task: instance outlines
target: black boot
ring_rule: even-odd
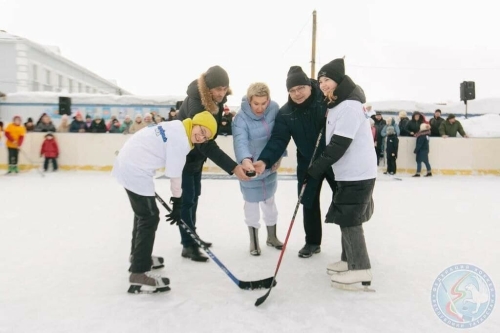
[[[298,256],[302,258],[308,258],[312,256],[313,254],[317,254],[321,252],[321,249],[320,245],[305,244],[305,245],[299,252]]]
[[[186,258],[190,258],[193,261],[200,262],[204,262],[208,261],[208,257],[205,256],[201,253],[198,245],[192,245],[187,247],[183,247],[182,253],[182,257]]]
[[[420,174],[416,174],[411,177],[420,177]]]
[[[428,172],[424,177],[432,177],[432,172]]]

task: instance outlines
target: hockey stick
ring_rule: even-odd
[[[27,153],[24,152],[24,150],[19,149],[28,162],[32,165],[37,165],[28,157]],[[39,167],[36,167],[37,172],[43,177],[45,177],[45,174],[41,171],[40,171]]]
[[[273,285],[277,285],[275,279],[271,277],[262,280],[252,281],[242,281],[236,278],[222,263],[212,252],[208,247],[206,247],[197,234],[181,219],[180,225],[191,237],[207,254],[211,258],[229,277],[240,289],[249,290],[260,289],[265,288],[269,288]],[[164,200],[156,193],[155,194],[156,198],[163,206],[167,211],[171,212],[172,210]]]
[[[307,183],[303,183],[301,189],[299,196],[287,233],[279,258],[275,271],[273,278],[273,282],[275,280],[279,270],[281,263],[291,232],[293,226],[295,221],[296,215],[304,194]],[[319,133],[316,143],[310,163],[309,162],[309,167],[311,167],[319,145],[321,138],[323,134],[323,129]],[[265,302],[269,295],[272,289],[274,282],[265,295],[257,299],[254,306],[258,306]]]

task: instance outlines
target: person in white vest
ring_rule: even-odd
[[[353,285],[361,282],[365,286],[370,285],[372,280],[371,266],[366,246],[362,224],[370,219],[373,213],[374,207],[372,196],[377,174],[377,159],[373,146],[373,138],[369,121],[364,114],[363,105],[365,97],[362,89],[354,83],[350,77],[345,74],[344,59],[336,59],[322,67],[318,74],[318,79],[320,87],[328,101],[328,111],[325,137],[327,145],[323,153],[308,170],[308,176],[318,179],[325,170],[332,167],[337,183],[337,189],[326,217],[326,222],[338,224],[341,228],[342,240],[342,249],[341,260],[327,266],[327,271],[331,276],[332,285],[339,285],[349,288]]]
[[[120,150],[114,164],[112,174],[125,189],[134,213],[131,254],[130,259],[131,264],[129,281],[131,285],[128,291],[132,293],[165,291],[169,290],[169,279],[151,273],[151,269],[163,267],[163,257],[152,257],[156,229],[160,220],[159,210],[156,204],[155,195],[154,177],[157,169],[165,168],[165,175],[170,178],[172,212],[167,215],[167,221],[173,223],[179,223],[181,219],[182,171],[186,161],[186,156],[196,144],[203,144],[214,137],[217,132],[217,123],[211,112],[205,111],[182,121],[176,120],[168,122],[163,122],[145,128],[131,136]]]

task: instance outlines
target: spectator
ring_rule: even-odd
[[[444,120],[441,116],[441,110],[439,109],[437,109],[434,114],[434,117],[430,120],[431,132],[431,136],[434,137],[439,137],[441,136],[440,131],[440,127]]]
[[[25,129],[26,127],[26,132],[33,132],[35,130],[35,126],[33,122],[33,119],[30,117],[28,118],[26,123],[24,123]]]
[[[114,119],[109,129],[109,133],[122,133],[120,124],[118,120],[119,119]]]
[[[52,133],[45,134],[45,139],[43,143],[41,148],[40,157],[45,157],[44,165],[44,169],[45,173],[48,169],[48,166],[50,161],[52,162],[53,170],[54,172],[58,170],[58,166],[57,159],[59,154],[59,150],[57,142],[54,137]]]
[[[172,107],[169,112],[168,118],[167,121],[169,121],[176,120],[177,118],[177,111]]]
[[[467,138],[468,138],[460,122],[455,119],[455,115],[453,114],[449,114],[446,120],[447,121],[442,122],[439,128],[439,132],[442,137],[444,138],[451,137],[456,137],[458,132],[462,137]]]
[[[45,113],[44,113],[37,124],[35,128],[35,132],[54,132],[57,130],[56,129],[49,116]]]
[[[161,123],[163,121],[162,117],[158,114],[154,116],[154,122],[157,124]]]
[[[399,112],[399,116],[400,122],[399,120],[400,136],[402,136],[407,137],[412,136],[408,130],[407,128],[409,121],[409,117],[408,119],[406,111],[401,111]]]
[[[106,133],[107,131],[106,125],[105,124],[102,120],[102,118],[98,113],[97,115],[96,113],[95,118],[92,122],[90,129],[89,128],[88,132],[93,133]]]
[[[376,144],[377,162],[377,167],[379,164],[380,158],[384,157],[383,143],[382,130],[386,125],[386,121],[384,120],[380,111],[376,111],[376,112],[375,116],[371,116],[374,121],[377,134]]]
[[[140,114],[137,114],[135,118],[135,119],[134,123],[130,126],[129,130],[129,134],[133,134],[135,133],[146,126],[147,125],[143,122],[142,117]]]
[[[84,133],[88,130],[86,129],[87,127],[86,122],[83,121],[83,118],[80,112],[77,112],[70,126],[70,132],[73,133]]]
[[[428,157],[429,149],[430,125],[425,123],[420,124],[420,130],[415,136],[417,137],[416,144],[414,151],[416,155],[417,169],[416,174],[412,177],[420,177],[421,167],[422,161],[425,165],[427,170],[426,178],[432,176],[431,166],[430,166]]]
[[[92,121],[92,117],[90,115],[86,115],[85,122],[85,126],[86,132],[90,132],[91,130]]]
[[[113,114],[110,118],[110,119],[106,125],[107,130],[109,131],[111,127],[113,124],[114,120],[117,120],[117,117],[114,115]]]
[[[120,128],[120,132],[124,134],[130,134],[130,128],[132,124],[132,121],[130,116],[128,115],[126,115],[124,120]]]
[[[387,126],[386,131],[387,136],[386,143],[387,170],[383,173],[392,175],[396,174],[397,168],[396,160],[397,160],[399,141],[395,128],[395,127],[391,126]]]
[[[223,111],[222,117],[224,117],[228,120],[229,124],[230,126],[233,118],[233,115],[230,110],[230,108],[226,105],[225,104]]]
[[[225,136],[232,135],[232,130],[231,123],[226,117],[222,117],[221,120],[221,125],[218,129],[218,134],[221,135]]]
[[[152,115],[149,113],[145,113],[144,116],[143,121],[145,125],[146,126],[150,126],[150,125],[154,124]]]
[[[9,165],[8,170],[8,174],[15,173],[17,174],[19,172],[18,167],[18,157],[20,148],[22,145],[26,132],[25,127],[21,125],[22,121],[20,116],[14,116],[13,122],[6,127],[5,131],[5,135],[7,139],[6,143],[8,151],[8,163]]]
[[[65,114],[61,116],[61,121],[57,129],[57,132],[62,133],[68,133],[70,130],[70,126],[68,122],[68,115]]]
[[[406,127],[407,131],[409,132],[410,136],[416,136],[416,135],[420,130],[421,126],[420,125],[425,122],[425,119],[420,112],[416,111],[412,114],[412,118],[408,123]]]

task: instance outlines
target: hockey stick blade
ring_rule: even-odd
[[[266,300],[270,294],[271,290],[271,289],[270,287],[266,294],[256,300],[258,301],[255,302],[255,306],[259,306],[266,301]]]
[[[273,277],[272,277],[261,280],[255,281],[239,281],[238,285],[239,285],[240,289],[247,290],[265,289],[269,289],[272,285],[274,287],[277,283],[275,280],[273,284]]]
[[[266,288],[270,288],[276,285],[275,277],[272,277],[261,280],[251,281],[242,281],[236,278],[224,265],[202,241],[196,233],[182,220],[179,224],[190,236],[207,254],[226,274],[240,289],[247,290],[252,290]],[[167,211],[171,212],[172,210],[164,200],[156,193],[155,194],[156,198],[162,205]]]

